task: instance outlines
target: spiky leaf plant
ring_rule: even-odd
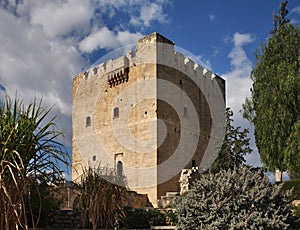
[[[123,216],[122,196],[121,198],[122,191],[125,192],[125,187],[120,186],[105,179],[103,172],[99,166],[97,169],[93,169],[89,168],[83,170],[83,175],[82,175],[80,183],[77,184],[77,190],[78,196],[75,200],[75,207],[81,214],[81,223],[83,227],[87,227],[91,224],[93,229],[102,228],[110,228],[114,227],[116,220]]]
[[[227,171],[223,170],[216,174],[203,174],[200,179],[195,181],[190,191],[179,198],[176,203],[176,207],[178,214],[178,229],[291,229],[295,228],[296,220],[291,214],[290,209],[290,202],[288,193],[281,191],[279,186],[270,184],[268,178],[260,171],[253,171],[244,165],[243,167]]]
[[[30,196],[29,189],[31,182],[37,182],[37,177],[41,180],[53,182],[53,178],[57,178],[61,175],[58,162],[67,163],[67,154],[62,144],[58,142],[58,138],[63,134],[57,131],[54,121],[55,117],[49,120],[48,117],[51,109],[43,109],[41,99],[38,103],[35,99],[26,106],[16,96],[14,100],[8,97],[0,104],[0,211],[0,229],[16,229],[20,227],[28,229],[27,215],[30,210],[30,204],[26,211],[25,197]],[[39,219],[37,215],[37,218],[31,220],[35,228]],[[36,186],[37,191],[39,186]]]

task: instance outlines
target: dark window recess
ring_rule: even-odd
[[[196,161],[194,160],[192,160],[192,167],[196,167]]]
[[[96,161],[96,156],[94,154],[93,159],[93,161]]]
[[[87,117],[86,118],[86,127],[91,126],[91,117],[89,116]]]
[[[182,85],[182,80],[180,78],[179,84]]]
[[[187,106],[184,106],[184,114],[183,114],[186,118],[188,114],[188,110]]]
[[[119,116],[119,108],[117,107],[115,107],[113,111],[113,118],[118,118]]]
[[[145,111],[145,115],[147,115],[147,111]]]
[[[117,166],[117,176],[120,177],[123,175],[123,163],[120,161],[118,161]]]

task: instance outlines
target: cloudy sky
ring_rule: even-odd
[[[254,51],[268,36],[273,26],[273,13],[278,11],[281,0],[253,0],[249,1],[229,0],[225,1],[217,0],[185,1],[153,0],[47,0],[0,0],[0,93],[5,90],[7,94],[12,95],[16,93],[27,102],[34,97],[43,98],[44,104],[48,106],[55,105],[53,112],[59,115],[57,122],[60,128],[65,134],[65,144],[70,147],[71,139],[72,81],[73,76],[92,64],[107,53],[122,46],[135,43],[137,39],[156,31],[174,41],[176,45],[185,49],[197,56],[206,66],[226,80],[227,106],[231,107],[235,114],[235,123],[243,127],[253,129],[248,123],[241,118],[239,111],[244,100],[249,94],[251,83],[249,76],[254,62]],[[300,17],[300,2],[296,0],[290,0],[287,6],[289,12],[288,17],[292,23],[299,25]],[[261,165],[256,149],[253,154],[247,157],[248,163],[254,165]],[[253,137],[251,146],[255,149]]]

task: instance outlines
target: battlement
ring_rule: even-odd
[[[206,77],[213,79],[218,76],[211,71],[197,63],[189,57],[184,56],[183,54],[179,52],[174,50],[174,42],[173,42],[156,32],[137,41],[136,53],[135,56],[133,51],[129,51],[126,56],[122,56],[116,59],[111,59],[106,62],[102,63],[95,67],[90,68],[82,73],[85,77],[85,79],[95,75],[102,77],[107,77],[108,81],[112,79],[116,79],[120,77],[129,72],[129,68],[138,64],[145,63],[151,63],[160,64],[172,67],[180,71],[193,78]],[[154,50],[153,52],[149,54],[149,50]],[[128,74],[124,80],[128,79]]]

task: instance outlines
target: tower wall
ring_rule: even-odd
[[[73,77],[73,155],[72,180],[78,181],[84,167],[90,167],[95,168],[100,166],[110,170],[114,173],[122,173],[126,178],[128,188],[147,195],[154,206],[159,198],[167,192],[179,192],[179,174],[182,168],[191,168],[194,164],[198,166],[203,162],[209,161],[204,154],[208,149],[212,151],[210,141],[215,135],[214,131],[217,124],[214,113],[224,114],[225,88],[224,80],[174,50],[174,43],[158,34],[155,33],[137,41],[135,57],[130,54],[114,60],[110,60]],[[216,101],[224,102],[218,104]]]

